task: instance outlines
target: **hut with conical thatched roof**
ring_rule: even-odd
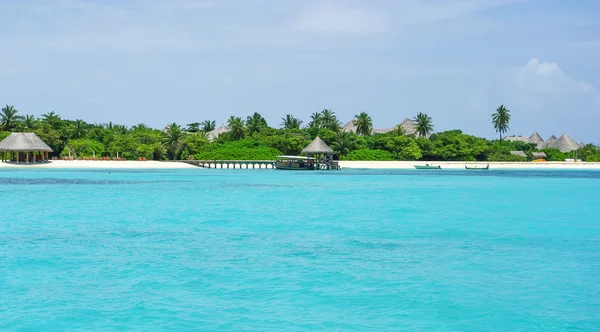
[[[410,119],[406,118],[400,123],[400,126],[403,128],[406,135],[412,135],[416,134],[417,130],[415,123]]]
[[[564,153],[572,151],[577,150],[579,149],[579,145],[571,138],[566,134],[562,134],[561,137],[553,141],[546,145],[547,148],[555,148]]]
[[[229,129],[224,125],[222,125],[222,126],[211,131],[207,133],[208,137],[208,140],[212,142],[213,141],[216,139],[223,133],[229,132]]]
[[[0,143],[0,150],[2,153],[2,161],[14,161],[18,163],[22,161],[28,162],[44,161],[48,161],[48,153],[54,151],[34,133],[13,132]],[[9,155],[7,159],[7,151]]]
[[[347,123],[342,127],[342,131],[345,132],[349,132],[356,133],[357,127],[354,121],[356,120],[354,119],[353,119]]]
[[[310,144],[301,151],[301,154],[314,155],[332,155],[334,152],[321,138],[317,136]]]
[[[557,140],[556,136],[554,135],[552,135],[552,136],[548,138],[549,139],[545,141],[543,145],[543,149],[544,148],[548,147],[551,143]]]
[[[536,144],[537,148],[541,148],[544,144],[544,140],[542,138],[537,132],[538,131],[534,131],[529,138],[529,142],[535,144]]]

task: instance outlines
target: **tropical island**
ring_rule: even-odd
[[[162,129],[151,128],[142,123],[131,127],[113,123],[88,123],[81,119],[64,119],[54,112],[45,113],[39,119],[32,115],[23,115],[13,106],[7,105],[0,110],[0,141],[14,132],[33,132],[53,150],[48,156],[53,159],[166,160],[271,160],[280,155],[298,155],[317,135],[334,150],[336,159],[350,161],[458,161],[523,162],[532,160],[563,161],[574,158],[589,162],[597,162],[600,157],[600,147],[592,144],[575,143],[567,134],[543,140],[536,131],[530,136],[503,137],[509,129],[510,111],[503,105],[499,106],[491,116],[491,126],[499,135],[498,139],[489,140],[464,133],[460,130],[435,132],[432,118],[425,113],[418,113],[411,119],[407,118],[395,127],[385,128],[375,128],[368,113],[362,112],[344,125],[338,118],[333,110],[327,109],[313,113],[307,123],[291,114],[283,116],[277,128],[270,125],[258,112],[244,118],[232,116],[219,128],[212,119],[183,126],[173,122]]]

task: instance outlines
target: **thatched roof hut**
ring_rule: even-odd
[[[355,119],[353,119],[347,123],[342,127],[342,131],[347,132],[349,132],[356,133],[357,127],[355,123]]]
[[[404,130],[406,135],[412,135],[416,134],[417,130],[415,123],[410,119],[406,118],[399,124],[401,125]]]
[[[531,155],[533,159],[546,159],[547,156],[546,155],[544,152],[532,152]]]
[[[520,136],[510,136],[502,138],[507,141],[518,141],[522,142],[529,143],[529,139],[528,137]]]
[[[10,151],[31,152],[35,151],[46,152],[52,152],[53,150],[34,133],[13,132],[0,143],[0,151]]]
[[[301,151],[302,154],[333,154],[334,152],[321,138],[317,136],[310,144]]]
[[[566,134],[562,134],[561,137],[553,141],[546,145],[547,148],[555,148],[559,150],[564,153],[572,151],[577,150],[579,149],[579,145],[571,138]]]
[[[510,151],[510,154],[515,156],[524,157],[522,158],[527,158],[527,156],[524,151]]]
[[[224,125],[222,125],[222,126],[211,131],[207,133],[209,141],[213,141],[217,138],[223,133],[229,132],[229,129]]]
[[[0,150],[2,153],[2,161],[7,160],[6,156],[6,152],[9,152],[9,160],[18,162],[21,161],[30,161],[30,154],[32,157],[32,161],[41,160],[48,160],[48,153],[54,151],[34,133],[13,132],[0,143]]]
[[[537,147],[540,148],[544,145],[544,141],[541,136],[536,132],[538,131],[534,131],[529,138],[529,142],[532,143],[536,144]]]

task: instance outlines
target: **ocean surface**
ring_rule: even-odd
[[[600,331],[600,171],[462,171],[344,170],[337,172],[303,172],[268,170],[0,170],[0,330],[56,331],[61,330],[218,331],[229,330],[284,331],[352,330],[369,331]]]

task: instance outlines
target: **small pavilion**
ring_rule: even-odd
[[[34,133],[18,132],[13,132],[6,138],[0,142],[0,152],[2,152],[2,162],[14,162],[18,163],[23,162],[29,163],[44,162],[48,160],[48,153],[54,151]]]
[[[301,151],[301,154],[305,154],[309,157],[315,158],[315,166],[319,169],[333,170],[337,170],[341,169],[338,162],[333,160],[334,152],[321,138],[317,136],[308,146]]]
[[[321,138],[317,136],[310,144],[301,151],[301,154],[305,154],[310,157],[314,157],[318,159],[323,159],[326,155],[330,161],[333,156],[334,152]],[[321,155],[323,158],[317,158]]]

